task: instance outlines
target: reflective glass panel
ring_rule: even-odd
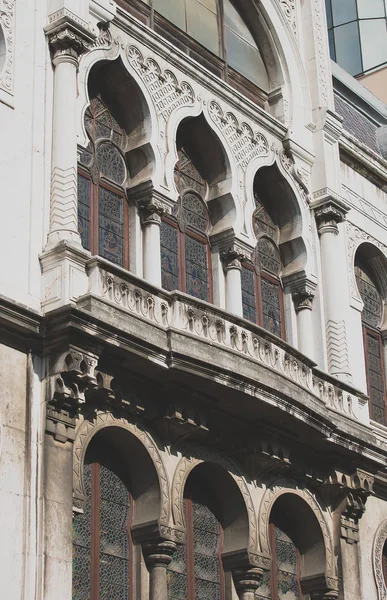
[[[281,291],[278,284],[261,277],[261,295],[262,301],[263,323],[263,327],[272,333],[280,337],[282,336],[282,327],[281,302],[280,298]]]
[[[344,24],[349,22],[357,18],[356,0],[332,0],[333,25],[336,26]]]
[[[385,394],[383,376],[383,369],[381,345],[379,336],[375,336],[367,331],[366,334],[366,357],[368,374],[369,392],[371,403],[371,418],[381,424],[386,425],[385,402]]]
[[[187,33],[209,50],[219,56],[219,40],[217,14],[217,5],[215,1],[211,2],[208,0],[186,0]]]
[[[99,255],[121,266],[123,265],[123,197],[101,186],[98,189],[98,221],[99,229],[98,234],[99,238],[98,251]]]
[[[243,311],[243,317],[254,323],[258,322],[257,321],[256,305],[255,290],[255,276],[254,272],[250,269],[243,266],[241,274],[242,295]]]
[[[336,57],[337,63],[351,75],[356,75],[362,72],[362,65],[360,49],[360,42],[358,26],[358,22],[357,21],[337,27],[334,30]]]
[[[359,19],[367,18],[379,18],[385,16],[385,9],[383,0],[357,0],[358,14]]]
[[[363,71],[366,71],[387,62],[387,24],[385,19],[372,19],[370,20],[364,20],[359,22],[360,29],[361,43],[363,62]]]
[[[82,246],[89,250],[90,248],[90,197],[91,185],[89,179],[79,174],[78,175],[78,230],[81,237]]]
[[[227,59],[228,64],[234,69],[246,77],[263,90],[268,90],[268,79],[265,67],[260,53],[256,43],[251,33],[238,12],[230,0],[224,0],[225,40]]]
[[[178,233],[176,228],[162,220],[160,230],[160,244],[161,260],[162,282],[162,287],[169,291],[176,290],[179,288],[178,273]]]
[[[153,0],[153,6],[156,11],[179,28],[184,31],[186,31],[186,23],[185,4],[185,0]]]
[[[209,286],[208,275],[207,252],[207,243],[185,235],[185,255],[186,277],[186,293],[205,301],[209,301]]]
[[[336,57],[334,43],[334,35],[333,30],[330,30],[329,32],[328,30],[329,47],[330,53],[330,57],[332,60],[336,61]]]
[[[365,271],[358,266],[355,266],[355,273],[358,290],[364,305],[362,313],[362,320],[365,325],[373,327],[379,327],[381,323],[383,308],[383,302],[380,294],[372,280],[365,272]]]
[[[195,600],[221,600],[221,587],[220,583],[221,573],[219,554],[220,546],[220,533],[219,524],[215,516],[207,506],[197,502],[193,501],[192,506],[193,528],[194,573]]]
[[[328,29],[330,29],[333,25],[332,17],[331,4],[331,0],[325,0],[326,9],[327,23]]]

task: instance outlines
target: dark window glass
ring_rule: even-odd
[[[278,283],[270,281],[262,277],[261,282],[262,311],[263,315],[263,327],[272,333],[280,337],[282,336],[282,326],[281,303],[281,290]]]
[[[100,186],[98,196],[98,201],[99,241],[99,255],[121,266],[123,265],[123,200],[121,196],[108,189]]]
[[[356,0],[332,0],[332,4],[333,22],[334,26],[342,25],[343,24],[357,19]]]
[[[381,323],[383,308],[383,304],[382,299],[375,285],[372,280],[360,266],[355,266],[355,272],[356,280],[359,292],[364,305],[362,315],[362,320],[365,325],[373,327],[379,327]]]
[[[359,22],[362,53],[363,65],[363,71],[366,71],[383,64],[387,62],[387,38],[386,19],[372,19],[370,20],[364,20]]]
[[[178,278],[179,274],[178,269],[178,264],[179,260],[178,255],[178,229],[162,220],[160,234],[161,261],[162,277],[162,285],[164,289],[170,291],[179,289],[179,282]]]
[[[258,239],[262,234],[265,234],[272,238],[275,241],[277,241],[278,234],[277,233],[278,228],[277,228],[272,219],[263,205],[259,199],[257,195],[255,195],[255,201],[256,209],[253,216],[253,225],[255,234]]]
[[[253,271],[243,265],[241,274],[242,292],[243,313],[243,317],[251,322],[256,323],[257,321],[256,298],[255,285],[255,275]]]
[[[89,242],[90,236],[90,213],[91,191],[90,181],[85,177],[79,174],[78,177],[78,229],[80,234],[83,247],[89,250],[90,248]]]
[[[331,4],[331,0],[325,0],[326,9],[327,23],[328,29],[330,29],[333,25],[332,15]]]
[[[366,353],[368,377],[369,394],[371,403],[370,411],[372,419],[386,426],[385,403],[384,370],[380,336],[374,334],[367,330],[365,331],[366,341]]]
[[[384,581],[384,582],[387,587],[387,539],[386,542],[384,544],[382,554],[382,565]]]
[[[262,269],[268,272],[278,276],[281,270],[281,261],[278,249],[272,241],[265,237],[259,239],[257,247],[257,259]]]
[[[182,198],[181,209],[181,214],[182,220],[185,226],[190,226],[205,234],[208,227],[208,214],[207,209],[202,200],[195,194],[187,192]]]
[[[360,40],[359,35],[358,22],[354,20],[354,22],[334,28],[335,47],[336,53],[336,59],[340,66],[352,75],[356,75],[362,72],[362,65],[360,47]]]
[[[186,152],[182,146],[178,151],[178,161],[175,168],[174,174],[176,186],[181,195],[187,190],[194,190],[203,198],[205,198],[207,189],[207,185],[204,179],[203,179]]]
[[[126,177],[126,171],[124,159],[120,153],[112,143],[103,143],[98,145],[96,153],[96,162],[101,175],[109,179],[119,185],[123,185]]]
[[[167,574],[168,596],[168,600],[187,600],[187,578],[186,549],[185,545],[178,545],[173,557],[173,559],[168,568]]]
[[[334,35],[333,30],[329,30],[331,31],[328,31],[328,38],[329,42],[330,58],[335,61],[336,61],[336,57],[334,43]]]
[[[86,463],[84,467],[84,478],[86,501],[84,513],[74,518],[73,537],[73,600],[84,600],[88,597],[92,600],[109,600],[117,598],[124,600],[129,600],[130,578],[130,547],[129,530],[130,498],[129,493],[124,483],[112,469],[103,464],[97,462],[90,464]]]
[[[200,299],[208,301],[208,276],[207,253],[207,243],[206,243],[185,235],[185,257],[186,279],[186,292],[191,295]]]

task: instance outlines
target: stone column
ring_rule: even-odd
[[[238,596],[239,600],[255,600],[255,592],[259,586],[259,583],[262,577],[263,573],[262,568],[248,568],[244,569],[236,569],[232,571],[235,586]]]
[[[223,264],[225,276],[225,307],[227,311],[238,316],[243,317],[242,289],[241,278],[242,267],[241,263],[242,259],[251,260],[251,250],[236,240],[234,241],[222,244],[220,254]]]
[[[143,544],[143,551],[146,563],[148,567],[150,580],[149,593],[149,600],[168,600],[167,577],[167,568],[171,561],[176,548],[176,544],[173,541],[166,540],[153,544]]]
[[[351,381],[349,363],[345,317],[348,306],[345,254],[340,246],[338,223],[344,220],[348,208],[344,201],[334,195],[330,194],[313,203],[320,239],[325,316],[328,360],[328,368],[331,373],[343,381]]]
[[[78,58],[94,41],[95,35],[81,19],[75,21],[71,16],[62,16],[62,18],[55,19],[45,28],[53,58],[54,76],[53,123],[50,226],[48,236],[48,248],[64,240],[80,246],[81,242],[78,230],[77,203],[77,139],[76,116],[77,81]]]
[[[314,296],[315,284],[311,282],[305,282],[292,290],[292,295],[296,312],[297,322],[298,347],[299,351],[309,358],[314,360],[313,324],[312,326],[312,305]]]

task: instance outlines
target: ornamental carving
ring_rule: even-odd
[[[133,45],[129,45],[126,50],[127,57],[130,64],[142,79],[151,96],[155,106],[157,113],[166,123],[174,110],[184,106],[193,106],[195,99],[195,94],[192,87],[188,82],[184,81],[179,82],[175,74],[170,69],[162,70],[156,60],[150,57],[145,58],[137,47]]]
[[[15,14],[16,0],[0,0],[0,89],[5,93],[5,97],[13,97],[14,62],[14,46],[15,24]]]
[[[166,471],[156,444],[148,433],[137,424],[129,422],[126,419],[114,416],[111,412],[101,411],[97,411],[93,420],[84,420],[79,428],[74,442],[73,461],[73,496],[74,510],[79,511],[83,509],[85,494],[83,482],[83,468],[86,451],[89,443],[92,438],[97,432],[106,427],[112,426],[122,428],[126,430],[137,438],[142,444],[149,454],[156,470],[159,482],[161,499],[160,516],[160,521],[167,526],[170,512],[169,487]]]
[[[264,553],[271,555],[269,537],[269,525],[270,513],[273,506],[278,497],[285,493],[292,493],[297,495],[305,501],[313,512],[320,526],[324,542],[326,554],[326,575],[329,579],[333,588],[337,587],[337,576],[334,558],[334,549],[332,537],[321,508],[312,493],[303,486],[298,486],[296,481],[289,479],[279,479],[271,483],[265,492],[261,502],[258,521],[259,525],[258,529],[260,537],[260,550]]]
[[[387,518],[380,525],[376,533],[374,541],[372,558],[374,574],[376,582],[378,594],[378,600],[387,600],[387,588],[384,575],[383,560],[383,549],[387,539]]]
[[[347,221],[347,241],[348,263],[348,268],[349,274],[351,295],[354,300],[361,302],[361,300],[356,283],[355,272],[355,255],[358,248],[362,243],[366,242],[376,246],[385,257],[387,257],[387,246],[386,246],[364,231]]]
[[[297,33],[296,16],[296,7],[295,0],[280,0],[280,5],[294,35],[298,34]]]
[[[182,457],[175,472],[172,487],[172,512],[174,521],[177,527],[184,528],[185,524],[183,501],[185,484],[190,473],[196,466],[204,462],[210,462],[215,463],[223,467],[235,481],[243,497],[245,502],[249,527],[249,547],[253,552],[257,547],[257,528],[254,508],[251,496],[245,480],[240,473],[238,466],[229,458],[217,452],[195,447],[191,452]]]
[[[312,11],[313,9],[314,25],[314,33],[318,83],[322,101],[326,106],[328,102],[328,95],[327,72],[329,72],[326,62],[326,51],[325,44],[326,34],[325,23],[323,27],[322,19],[321,0],[313,0]]]
[[[246,169],[251,160],[257,157],[265,157],[269,155],[269,144],[264,135],[257,131],[253,131],[252,127],[248,124],[244,122],[240,123],[234,113],[230,112],[224,113],[221,107],[216,101],[212,100],[209,106],[209,113],[212,120],[220,130],[228,141],[230,145],[232,153],[235,158],[238,165],[244,170]]]

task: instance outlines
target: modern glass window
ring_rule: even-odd
[[[289,536],[278,527],[271,523],[269,527],[269,533],[272,552],[272,567],[271,572],[266,572],[260,586],[256,591],[255,596],[255,600],[300,600],[303,598],[300,584],[300,554],[296,546]]]
[[[384,0],[326,0],[326,7],[330,53],[332,59],[353,76],[365,74],[387,63],[387,5]]]
[[[178,204],[174,215],[164,217],[161,224],[160,237],[161,266],[162,270],[162,286],[169,291],[178,289],[202,300],[212,301],[211,256],[208,236],[209,224],[209,217],[207,207],[204,200],[207,190],[207,184],[196,169],[184,148],[180,147],[178,151],[179,159],[175,169],[175,179],[179,194]]]
[[[224,577],[221,558],[223,543],[223,533],[222,528],[215,515],[203,498],[197,498],[193,492],[185,498],[184,502],[187,537],[185,545],[179,546],[168,569],[168,600],[224,600]]]
[[[358,289],[364,305],[362,316],[365,359],[367,378],[368,392],[370,399],[370,415],[373,420],[381,424],[386,425],[386,394],[385,375],[383,355],[383,346],[380,329],[383,313],[383,303],[382,298],[370,274],[364,265],[358,264],[355,267],[355,272]]]
[[[147,23],[181,49],[236,87],[258,101],[267,99],[261,93],[270,91],[267,73],[255,36],[247,24],[236,0],[150,0],[144,3],[139,0],[126,0],[129,8],[134,10],[136,15],[141,17],[141,10],[144,14],[143,18]],[[241,84],[240,76],[246,80],[244,88]]]
[[[254,229],[258,242],[251,262],[243,262],[241,275],[242,289],[243,317],[260,325],[269,331],[280,337],[285,338],[283,307],[283,297],[280,276],[282,266],[279,251],[277,244],[279,233],[277,228],[264,206],[256,195],[256,208],[253,218]]]
[[[128,251],[128,209],[124,186],[127,178],[127,173],[123,150],[125,142],[125,134],[100,97],[95,97],[92,101],[85,114],[85,126],[90,139],[89,145],[81,154],[78,172],[78,227],[82,243],[85,248],[118,265],[127,268],[129,260]]]
[[[117,460],[105,453],[102,460],[101,456],[87,454],[84,466],[84,482],[86,497],[84,512],[74,518],[73,527],[73,585],[72,600],[108,600],[112,599],[131,600],[132,570],[132,547],[130,530],[133,501],[121,475],[117,470]]]

